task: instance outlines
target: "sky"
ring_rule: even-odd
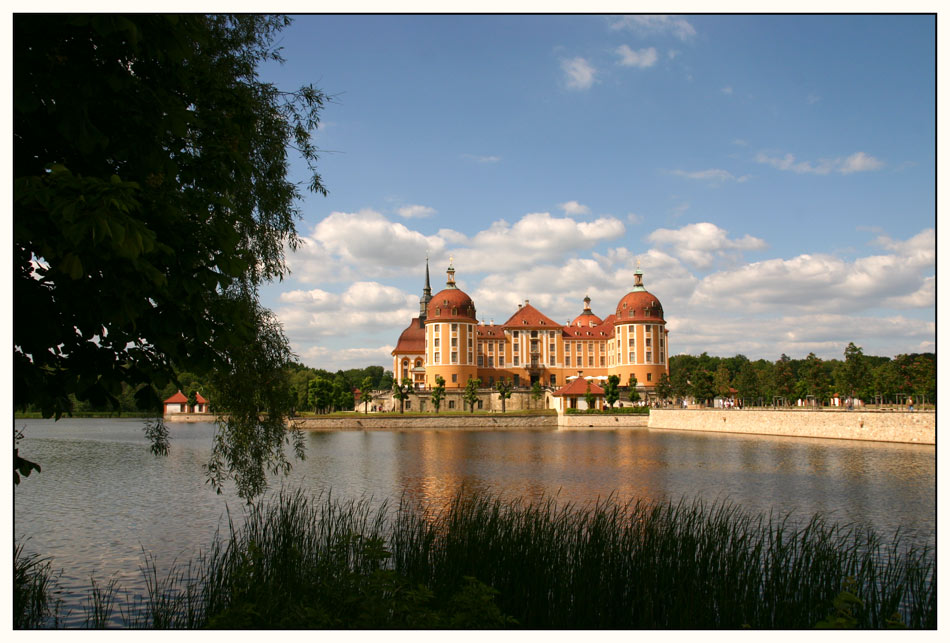
[[[311,82],[331,97],[314,140],[321,151],[318,168],[330,196],[308,194],[300,205],[302,247],[287,257],[291,275],[262,289],[262,303],[276,313],[301,363],[329,370],[392,364],[390,352],[419,307],[428,255],[434,293],[444,287],[446,266],[453,258],[458,285],[473,298],[479,319],[503,324],[525,299],[560,324],[576,317],[589,294],[593,311],[605,318],[631,288],[638,260],[646,288],[663,302],[671,354],[745,355],[750,358],[841,358],[849,341],[873,356],[936,351],[936,22],[934,16],[576,15],[530,16],[300,15],[279,37],[286,63],[262,66],[261,78],[287,91]],[[292,179],[306,183],[305,166],[294,160]]]

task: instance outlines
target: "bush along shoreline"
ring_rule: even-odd
[[[482,629],[497,628],[564,629],[913,628],[936,628],[936,573],[933,551],[904,547],[897,536],[890,546],[865,529],[828,524],[819,515],[801,524],[786,516],[744,514],[735,504],[619,502],[612,498],[585,505],[561,504],[552,499],[529,503],[481,494],[459,494],[446,508],[418,507],[405,500],[395,505],[307,497],[301,492],[281,491],[262,504],[249,506],[245,521],[186,566],[161,577],[147,559],[143,569],[149,591],[137,604],[116,605],[121,587],[93,584],[86,605],[88,627],[255,629]],[[14,628],[58,627],[54,582],[48,562],[27,556],[18,548],[15,555]]]

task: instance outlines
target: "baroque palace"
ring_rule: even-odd
[[[411,378],[416,389],[430,389],[436,385],[436,376],[443,376],[447,391],[465,387],[469,378],[480,378],[483,387],[491,387],[502,378],[513,382],[517,388],[531,386],[536,382],[554,389],[568,385],[569,378],[603,379],[617,374],[625,386],[631,374],[635,375],[640,389],[649,395],[663,373],[669,374],[668,334],[660,301],[643,287],[642,270],[636,268],[632,290],[619,300],[614,312],[602,319],[590,309],[590,297],[585,297],[583,311],[568,324],[558,324],[531,305],[527,299],[507,321],[499,325],[477,321],[474,301],[455,284],[455,271],[450,259],[445,288],[432,296],[427,261],[425,286],[420,301],[420,313],[401,334],[393,352],[393,374],[401,382]]]

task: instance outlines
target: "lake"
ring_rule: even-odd
[[[295,463],[293,473],[272,483],[342,498],[400,499],[403,495],[421,503],[445,503],[462,488],[533,500],[546,496],[581,504],[614,494],[619,500],[642,498],[661,501],[700,498],[710,502],[729,500],[749,512],[772,512],[804,519],[819,511],[835,522],[868,525],[889,540],[899,528],[905,543],[935,547],[936,518],[936,456],[934,446],[652,430],[615,431],[419,431],[306,433],[307,460]],[[210,547],[217,529],[227,530],[228,512],[239,521],[244,505],[230,488],[219,496],[206,484],[203,466],[209,456],[213,424],[168,424],[172,440],[168,457],[152,456],[139,419],[15,420],[16,429],[25,431],[19,453],[42,466],[42,472],[24,479],[14,492],[14,536],[29,551],[52,557],[54,569],[63,571],[61,582],[68,626],[83,623],[82,605],[93,576],[101,583],[115,576],[123,591],[134,597],[145,592],[141,569],[148,551],[160,573]]]

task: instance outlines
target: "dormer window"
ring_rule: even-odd
[[[453,308],[452,311],[452,315],[455,316],[459,313],[457,313],[457,308]]]

